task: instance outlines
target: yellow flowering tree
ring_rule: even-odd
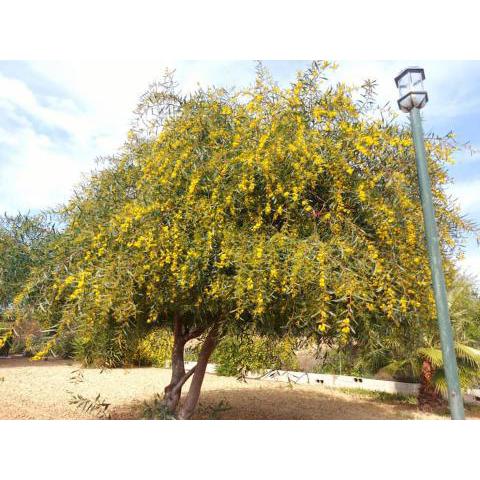
[[[190,418],[197,403],[208,359],[220,339],[229,332],[248,332],[276,336],[297,336],[321,342],[346,342],[375,324],[403,332],[418,324],[431,325],[435,316],[417,187],[413,148],[408,129],[398,124],[389,111],[372,109],[371,101],[355,100],[356,90],[343,84],[327,86],[323,79],[330,64],[314,62],[289,88],[279,88],[260,65],[254,86],[243,90],[201,89],[188,97],[180,97],[171,81],[143,96],[143,113],[155,111],[158,115],[132,129],[124,150],[82,187],[64,211],[66,225],[60,263],[53,266],[43,295],[50,299],[42,318],[55,317],[56,333],[40,355],[55,347],[55,338],[73,328],[78,341],[88,346],[102,330],[130,325],[140,336],[151,327],[166,326],[174,331],[171,384],[165,390],[165,404],[181,418]],[[467,227],[441,189],[448,180],[444,166],[454,149],[449,140],[431,138],[426,143],[447,273],[452,272],[455,241]],[[203,340],[196,367],[185,373],[183,355],[185,344],[195,337]],[[183,406],[178,407],[183,384],[193,375]],[[28,287],[16,307],[28,302]],[[151,126],[162,126],[154,137],[148,134]]]

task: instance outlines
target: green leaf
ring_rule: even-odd
[[[476,369],[480,369],[480,350],[474,348],[460,343],[456,343],[455,348],[456,354],[459,362],[465,363],[472,367]]]
[[[439,368],[443,366],[443,359],[442,352],[440,349],[432,347],[427,347],[425,348],[420,348],[416,351],[420,357],[427,360],[431,363],[434,368]]]

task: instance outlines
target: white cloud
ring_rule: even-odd
[[[93,162],[85,162],[76,156],[61,152],[47,135],[37,134],[34,130],[26,128],[16,132],[15,137],[17,143],[14,156],[10,161],[2,161],[0,181],[0,212],[11,212],[41,209],[53,206],[68,199],[72,192],[72,187],[80,180],[81,172],[93,168]]]
[[[480,148],[472,145],[471,147],[471,151],[467,150],[462,150],[455,154],[456,163],[459,165],[473,165],[480,162]]]
[[[447,189],[447,192],[457,199],[463,213],[466,214],[472,214],[480,212],[480,178],[473,180],[454,183],[449,185]]]
[[[35,62],[30,64],[34,74],[43,77],[45,84],[60,85],[70,94],[70,99],[60,95],[38,96],[37,92],[31,90],[24,81],[0,74],[0,115],[10,120],[10,125],[0,125],[0,211],[32,210],[48,207],[67,200],[75,184],[94,167],[94,158],[115,153],[123,143],[138,99],[152,81],[161,77],[166,67],[178,69],[177,78],[184,93],[197,88],[198,83],[207,86],[213,83],[221,84],[223,79],[243,83],[253,78],[253,63],[223,62],[114,62]],[[64,142],[55,134],[64,131],[69,140]]]
[[[436,119],[448,119],[472,113],[477,113],[480,106],[480,95],[478,95],[478,83],[480,75],[480,61],[462,62],[454,61],[450,62],[428,61],[385,61],[384,62],[368,61],[340,62],[340,66],[333,78],[359,85],[366,79],[372,79],[377,80],[377,90],[379,101],[385,103],[389,102],[396,110],[396,102],[398,98],[398,91],[394,81],[395,76],[403,69],[409,66],[418,65],[424,68],[426,77],[424,85],[429,95],[429,103],[422,113],[427,122]]]
[[[166,68],[176,69],[176,79],[180,84],[181,90],[185,93],[196,89],[198,83],[204,86],[223,83],[223,78],[231,78],[233,82],[243,82],[249,77],[248,69],[253,76],[253,61],[250,69],[237,62],[222,62],[114,61],[104,62],[34,62],[30,65],[37,73],[60,84],[70,91],[73,98],[81,103],[82,111],[77,113],[76,119],[82,118],[82,125],[73,125],[70,118],[62,124],[70,131],[75,132],[78,141],[90,141],[99,140],[97,155],[106,155],[113,152],[122,144],[128,130],[132,116],[132,112],[136,106],[139,98],[153,81],[162,77]],[[233,76],[234,71],[237,75]]]
[[[462,271],[473,280],[480,292],[480,253],[472,253],[470,254],[466,254],[464,259],[459,262],[459,266]]]
[[[35,95],[24,82],[0,75],[0,110],[5,121],[0,130],[0,211],[34,210],[52,206],[67,199],[73,186],[81,178],[81,172],[91,170],[95,143],[92,139],[92,131],[90,122],[81,112],[73,100],[58,98],[51,96],[46,99],[48,106],[41,104]],[[68,142],[55,141],[55,136],[65,131]]]

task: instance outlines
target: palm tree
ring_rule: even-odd
[[[470,279],[458,276],[449,292],[449,309],[456,340],[455,349],[459,373],[459,379],[462,390],[477,386],[480,382],[480,349],[478,349],[480,342],[480,300],[474,288]],[[418,400],[420,408],[428,409],[442,402],[442,397],[447,397],[448,389],[444,369],[442,352],[436,334],[424,335],[421,342],[422,346],[414,348],[401,359],[390,361],[377,372],[385,372],[396,377],[420,379],[420,386]]]
[[[427,409],[434,404],[439,403],[442,397],[446,397],[448,392],[448,388],[446,380],[443,362],[443,357],[440,348],[434,346],[417,349],[417,357],[421,363],[420,380],[420,387],[418,400],[420,408]],[[480,377],[480,350],[456,341],[455,346],[459,376],[460,386],[463,391],[478,384]]]

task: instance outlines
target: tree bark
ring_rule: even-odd
[[[206,330],[202,326],[186,332],[182,320],[177,314],[174,319],[174,342],[172,350],[172,360],[171,364],[172,372],[170,384],[164,390],[164,402],[169,412],[173,414],[176,412],[181,396],[183,386],[189,378],[193,375],[197,368],[195,365],[189,372],[185,372],[184,361],[184,350],[185,346],[188,341],[201,335]]]
[[[183,323],[179,317],[177,316],[174,321],[174,343],[172,351],[172,364],[171,366],[172,370],[171,381],[164,391],[164,401],[167,408],[172,414],[175,413],[177,407],[181,396],[181,387],[176,389],[176,387],[185,375],[184,360],[184,349],[186,341],[183,331]]]
[[[418,402],[420,410],[425,411],[430,411],[442,404],[442,398],[435,389],[432,381],[435,370],[430,361],[425,359],[422,364],[420,380],[420,386],[418,398]]]
[[[179,411],[177,418],[182,419],[190,419],[194,412],[198,402],[202,385],[204,378],[208,361],[217,344],[218,338],[217,339],[218,332],[217,328],[213,327],[208,334],[201,348],[193,377],[187,396]]]

